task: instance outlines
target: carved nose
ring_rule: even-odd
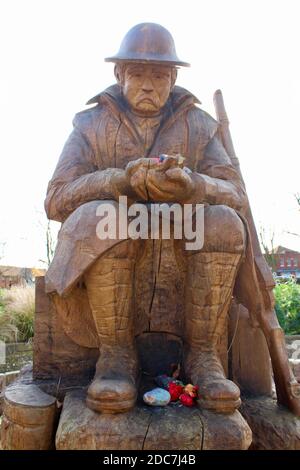
[[[142,90],[146,92],[150,92],[153,91],[153,86],[152,81],[148,78],[146,78],[143,83],[142,88]]]

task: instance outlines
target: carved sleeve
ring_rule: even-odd
[[[65,220],[75,209],[84,203],[94,200],[101,199],[116,199],[117,193],[113,180],[122,170],[110,168],[101,171],[94,165],[95,159],[94,153],[90,143],[84,134],[78,127],[75,127],[64,147],[53,176],[48,186],[45,204],[45,208],[48,218],[61,222]]]
[[[244,186],[239,175],[232,165],[230,159],[225,150],[216,133],[205,147],[203,159],[199,160],[197,170],[199,174],[194,176],[197,188],[197,179],[201,178],[203,187],[203,180],[205,187],[205,202],[212,204],[223,204],[241,212],[246,206],[247,202],[247,198]]]

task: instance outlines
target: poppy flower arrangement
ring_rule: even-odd
[[[163,388],[167,390],[170,394],[171,402],[179,402],[183,405],[189,407],[195,406],[199,391],[199,386],[191,384],[184,385],[182,381],[173,378],[166,375],[163,375],[156,377],[156,383]]]

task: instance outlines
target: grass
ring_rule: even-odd
[[[0,340],[7,342],[10,342],[17,341],[18,333],[18,331],[16,326],[13,321],[13,315],[10,313],[6,311],[5,306],[4,297],[5,293],[2,289],[0,292]]]
[[[33,337],[34,331],[34,322],[35,298],[34,287],[22,287],[16,286],[9,289],[4,289],[0,291],[0,339],[7,342],[14,341],[28,341]]]

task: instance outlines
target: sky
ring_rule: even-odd
[[[213,93],[217,88],[222,90],[231,125],[231,130],[236,152],[239,158],[258,232],[264,229],[267,243],[275,233],[274,242],[300,251],[300,237],[286,232],[300,233],[300,213],[294,194],[300,192],[300,145],[299,138],[300,116],[300,63],[299,58],[300,30],[299,26],[300,0],[158,0],[143,2],[136,0],[106,2],[98,0],[5,0],[0,3],[0,126],[1,130],[0,163],[0,263],[21,266],[42,266],[41,260],[46,260],[45,237],[47,220],[42,209],[46,189],[65,141],[72,129],[72,120],[75,113],[83,109],[87,100],[114,82],[113,65],[104,62],[104,58],[116,53],[123,37],[134,24],[147,21],[159,23],[168,28],[175,40],[178,56],[184,61],[191,62],[191,68],[180,70],[177,83],[193,92],[202,102],[202,108],[214,116]],[[53,223],[52,229],[55,233],[60,225]]]

